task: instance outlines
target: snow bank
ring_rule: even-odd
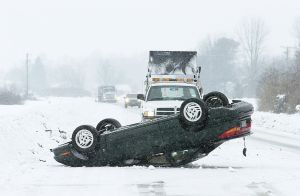
[[[282,132],[295,135],[300,135],[300,113],[294,114],[283,114],[285,113],[278,114],[267,112],[261,112],[257,111],[257,101],[256,99],[246,98],[241,99],[250,103],[254,106],[255,111],[252,117],[253,123],[253,129],[257,128],[264,129],[270,131],[274,131],[275,133]]]
[[[279,132],[283,132],[293,134],[300,135],[300,114],[295,114],[291,115],[287,114],[276,114],[264,112],[258,112],[256,111],[253,116],[253,127],[256,128],[256,127],[263,128],[270,131]]]

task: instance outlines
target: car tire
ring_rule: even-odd
[[[222,107],[229,105],[229,101],[227,97],[222,93],[221,92],[213,91],[215,92],[211,92],[205,95],[204,94],[203,100],[206,104],[207,106],[211,108]]]
[[[107,119],[102,120],[97,124],[96,129],[99,135],[100,134],[101,134],[105,132],[114,132],[112,131],[118,128],[122,126],[121,125],[120,122],[116,120],[111,118],[107,118]]]
[[[88,153],[93,152],[98,141],[98,135],[96,130],[93,126],[87,125],[81,125],[74,130],[72,136],[72,144],[76,150],[80,151],[78,152]]]
[[[206,105],[202,100],[194,98],[192,98],[185,100],[181,105],[180,109],[180,113],[179,117],[182,124],[184,128],[188,128],[188,129],[197,127],[197,129],[204,126],[207,119],[208,114],[208,110]]]

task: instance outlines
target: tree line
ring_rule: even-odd
[[[273,57],[267,56],[265,50],[266,40],[269,36],[269,32],[265,23],[260,18],[249,18],[242,21],[236,30],[236,35],[228,36],[208,37],[200,42],[197,48],[198,56],[198,64],[202,66],[201,80],[203,85],[204,93],[216,90],[224,93],[231,98],[238,98],[247,97],[258,98],[259,102],[259,109],[263,111],[284,112],[292,113],[296,111],[296,107],[300,104],[299,99],[300,95],[299,90],[300,83],[299,79],[300,55],[300,49],[298,48],[300,41],[300,20],[295,23],[295,35],[298,38],[294,48],[289,48],[280,56]],[[104,85],[108,85],[127,84],[133,87],[135,92],[141,92],[147,69],[148,55],[148,51],[143,54],[130,58],[94,56],[85,59],[77,60],[70,58],[64,58],[54,63],[45,56],[38,56],[30,58],[29,81],[29,87],[31,92],[35,94],[49,96],[90,96],[96,93],[97,86]],[[25,71],[25,66],[20,66],[7,73],[5,79],[14,82],[5,90],[15,92],[14,95],[24,91]]]
[[[235,38],[227,37],[208,38],[202,41],[198,49],[198,62],[202,67],[202,73],[201,75],[205,93],[216,90],[223,92],[231,98],[235,98],[250,97],[258,99],[258,110],[265,111],[292,113],[300,109],[300,77],[299,72],[300,68],[300,48],[298,47],[300,42],[300,20],[296,22],[296,36],[298,40],[295,44],[296,47],[288,47],[285,52],[281,56],[271,57],[266,55],[265,48],[266,40],[269,34],[268,30],[264,22],[261,19],[254,18],[250,19],[246,19],[242,22],[237,30],[237,35]]]

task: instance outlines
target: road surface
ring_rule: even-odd
[[[5,137],[1,139],[0,153],[1,157],[0,170],[1,177],[0,184],[0,195],[23,195],[34,196],[47,195],[51,196],[60,195],[80,196],[85,195],[125,195],[132,196],[136,195],[147,196],[158,195],[162,196],[205,195],[227,195],[231,196],[250,195],[266,196],[270,195],[295,195],[296,189],[300,184],[300,158],[299,135],[264,128],[254,124],[253,130],[254,134],[246,139],[247,157],[242,156],[243,142],[242,138],[226,142],[206,157],[182,168],[160,168],[135,166],[129,167],[89,167],[73,168],[64,166],[54,161],[50,152],[49,148],[67,140],[74,126],[87,123],[94,124],[102,118],[123,115],[119,120],[124,124],[135,123],[140,119],[139,110],[135,108],[124,109],[121,105],[98,104],[88,99],[55,99],[44,100],[19,107],[9,108],[0,108],[7,113],[0,113],[0,129]],[[54,129],[51,133],[44,131],[47,129]],[[7,148],[8,145],[14,145],[14,148]]]

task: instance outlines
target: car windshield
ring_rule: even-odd
[[[137,98],[137,94],[127,94],[127,96],[125,97],[134,99],[135,98],[136,99]]]
[[[147,98],[147,101],[151,101],[168,100],[185,100],[191,98],[200,98],[196,87],[190,86],[152,86],[149,91]]]

